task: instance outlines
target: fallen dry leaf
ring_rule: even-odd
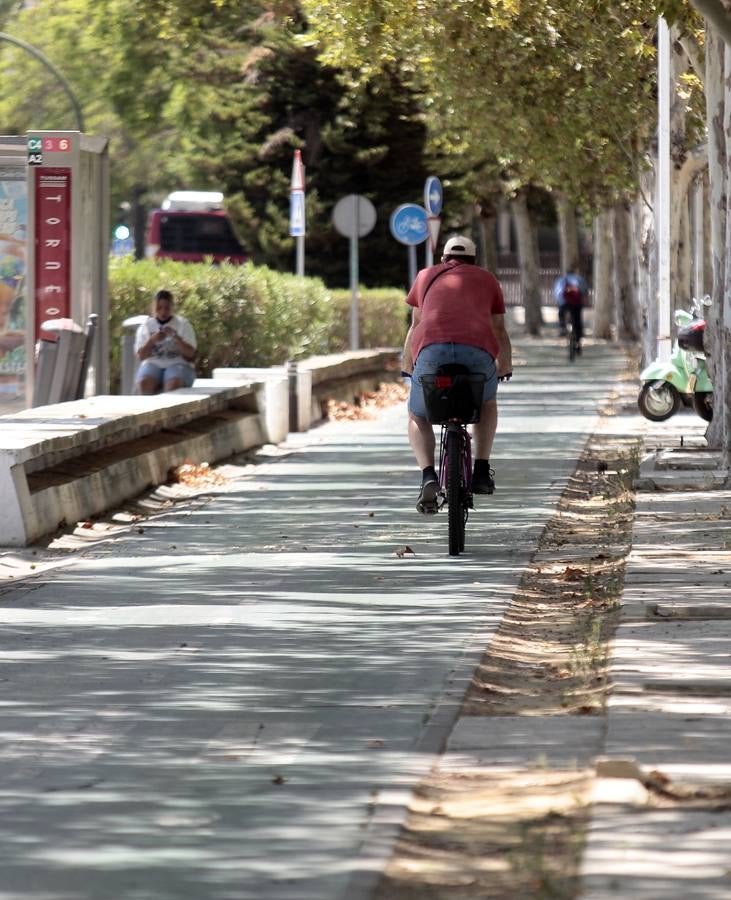
[[[563,579],[568,581],[580,578],[585,577],[587,573],[584,569],[567,566],[563,574]]]
[[[377,411],[399,403],[405,402],[409,393],[409,387],[399,382],[381,383],[377,391],[361,393],[353,404],[334,400],[330,398],[325,401],[325,413],[328,418],[336,420],[365,420],[375,418]]]
[[[399,558],[402,558],[408,555],[415,556],[414,551],[408,545],[403,547],[396,550],[394,555]]]
[[[224,484],[228,481],[224,476],[217,472],[213,471],[207,462],[199,463],[198,464],[187,461],[169,471],[169,481],[195,487],[213,484]]]
[[[382,739],[372,739],[367,741],[367,746],[372,749],[381,748],[385,747],[385,741]]]

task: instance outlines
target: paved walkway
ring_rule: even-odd
[[[704,425],[696,416],[680,416],[661,426],[646,427],[647,447],[675,448],[647,468],[646,479],[661,484],[665,491],[638,491],[632,550],[627,563],[621,623],[614,642],[611,675],[614,688],[609,704],[603,750],[608,762],[597,771],[616,776],[598,779],[595,805],[583,864],[584,900],[718,900],[731,897],[731,680],[731,491],[691,489],[706,482],[707,473],[694,466],[703,465]]]
[[[0,678],[3,715],[0,721],[0,900],[368,900],[388,856],[412,789],[449,741],[444,768],[531,764],[538,755],[554,766],[601,763],[583,867],[582,900],[730,899],[731,659],[731,492],[688,489],[708,482],[697,468],[704,425],[690,414],[653,427],[636,416],[618,417],[609,427],[644,434],[646,445],[680,448],[672,467],[649,472],[665,491],[640,491],[619,627],[612,653],[613,693],[605,720],[574,717],[491,720],[457,719],[460,697],[524,570],[621,363],[611,348],[595,347],[572,369],[547,345],[524,346],[516,380],[504,389],[496,454],[498,493],[482,500],[468,527],[468,553],[458,560],[447,558],[445,518],[424,520],[413,511],[417,477],[403,434],[403,409],[389,409],[376,422],[332,423],[292,439],[281,455],[253,468],[229,466],[232,481],[203,498],[179,505],[80,553],[13,551],[0,559],[0,614]],[[651,783],[684,800],[670,803]]]
[[[529,558],[620,367],[620,354],[608,347],[591,348],[574,369],[552,348],[535,344],[503,395],[500,435],[494,457],[499,491],[481,504],[468,526],[468,553],[456,561],[446,555],[446,518],[422,519],[413,511],[418,477],[404,437],[404,411],[393,408],[373,422],[332,423],[292,440],[291,453],[253,469],[230,469],[237,477],[207,502],[174,509],[30,580],[6,587],[0,598],[0,676],[3,698],[0,815],[1,900],[286,900],[366,897],[412,788],[441,750],[456,716],[465,681],[490,638]]]

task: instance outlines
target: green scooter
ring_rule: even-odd
[[[656,359],[641,372],[640,377],[643,383],[638,398],[639,409],[643,416],[652,421],[665,421],[677,412],[681,406],[691,407],[706,421],[711,421],[713,388],[708,374],[703,344],[703,338],[706,322],[702,312],[712,303],[710,297],[706,296],[700,302],[693,298],[690,311],[676,309],[674,317],[678,330],[677,340],[673,343],[670,360],[664,361]]]

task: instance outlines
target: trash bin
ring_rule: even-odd
[[[41,338],[37,344],[36,373],[34,385],[33,407],[58,403],[78,399],[83,395],[91,355],[90,350],[96,328],[97,315],[89,316],[86,330],[69,318],[43,321],[41,328],[44,332],[56,334],[57,340]]]
[[[121,351],[121,394],[126,395],[135,393],[135,377],[139,362],[135,353],[134,346],[136,334],[138,327],[150,318],[144,314],[128,318],[122,322],[123,331]]]

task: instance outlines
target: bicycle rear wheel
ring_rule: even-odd
[[[577,342],[576,333],[572,323],[570,320],[567,325],[568,333],[568,356],[569,362],[573,362],[575,360],[577,352]]]
[[[464,549],[465,533],[465,512],[463,503],[464,493],[462,482],[463,469],[462,460],[462,444],[461,435],[456,431],[450,431],[447,435],[447,456],[448,460],[447,479],[447,491],[449,542],[449,556],[456,556]]]

